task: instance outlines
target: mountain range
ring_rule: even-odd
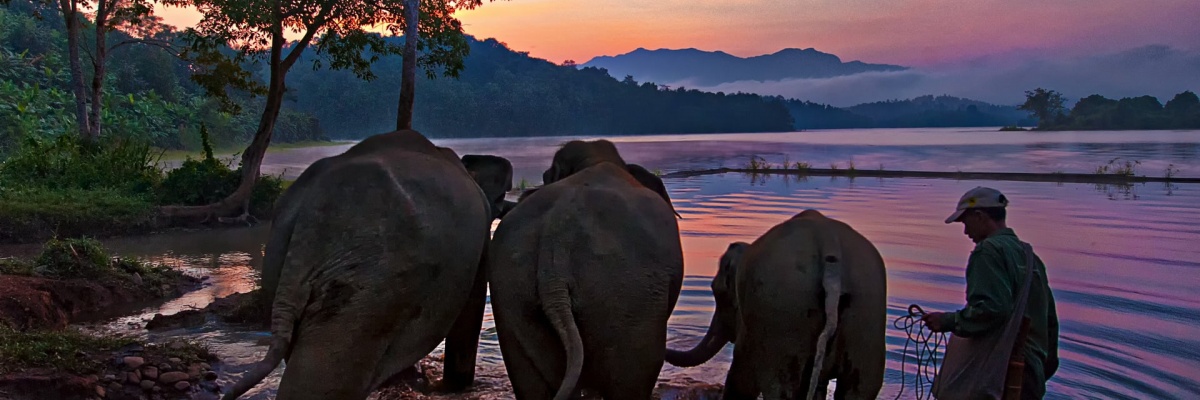
[[[720,51],[705,51],[692,48],[647,50],[643,47],[631,52],[614,56],[598,56],[584,63],[581,67],[596,67],[606,69],[615,79],[621,79],[628,75],[641,82],[653,82],[661,84],[708,86],[737,81],[767,81],[802,78],[824,78],[876,71],[901,71],[909,68],[903,66],[884,64],[871,64],[858,61],[843,62],[838,56],[813,49],[787,48],[774,53],[743,58]]]

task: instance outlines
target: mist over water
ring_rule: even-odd
[[[1191,398],[1200,396],[1200,252],[1200,209],[1195,205],[1200,185],[1148,183],[1127,186],[949,180],[758,176],[733,173],[665,180],[679,214],[687,278],[669,326],[669,347],[687,349],[702,338],[714,308],[709,285],[719,257],[730,242],[753,240],[774,225],[809,207],[844,221],[871,240],[883,255],[888,268],[888,370],[881,398],[892,398],[901,387],[900,362],[905,334],[891,328],[890,319],[899,316],[915,302],[927,310],[950,311],[963,306],[964,267],[972,245],[958,226],[941,223],[963,192],[977,185],[996,187],[1012,199],[1009,222],[1023,240],[1030,242],[1046,263],[1062,326],[1059,374],[1049,381],[1047,398]],[[1001,133],[988,130],[936,130],[865,130],[743,135],[685,135],[613,138],[626,159],[664,172],[741,165],[754,153],[776,163],[786,158],[820,166],[853,158],[863,169],[882,163],[889,169],[1048,172],[1086,172],[1116,156],[1140,160],[1148,176],[1156,167],[1174,164],[1184,176],[1200,176],[1200,132]],[[219,382],[226,388],[266,351],[258,342],[268,334],[213,322],[195,329],[147,334],[139,323],[157,312],[172,313],[190,306],[201,307],[217,297],[253,289],[270,224],[255,227],[109,240],[115,253],[143,257],[212,276],[210,286],[132,316],[108,321],[105,327],[155,338],[181,336],[206,341],[227,363]],[[568,138],[437,140],[463,154],[494,154],[509,157],[517,170],[515,180],[535,185],[557,145]],[[732,344],[705,365],[686,369],[665,366],[659,381],[677,383],[722,383],[732,354]],[[505,377],[489,306],[481,341],[479,373],[487,390],[502,390]],[[302,168],[317,158],[345,151],[342,146],[269,153],[266,168]],[[269,398],[281,372],[277,370],[250,398]]]
[[[781,96],[845,107],[871,102],[912,98],[925,95],[947,95],[978,100],[1000,105],[1016,105],[1024,102],[1024,91],[1040,87],[1057,90],[1069,98],[1068,106],[1078,99],[1094,94],[1115,98],[1149,95],[1157,97],[1164,104],[1176,94],[1187,90],[1200,91],[1200,52],[1161,45],[1150,45],[1107,54],[1065,58],[1057,55],[986,57],[953,64],[910,69],[904,71],[870,72],[827,78],[803,79],[787,79],[775,81],[738,81],[712,85],[698,85],[686,80],[664,83],[676,87],[686,87],[704,91],[733,93],[738,91]]]

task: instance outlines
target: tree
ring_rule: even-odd
[[[103,88],[106,75],[107,56],[115,49],[129,44],[153,42],[147,38],[164,27],[152,14],[153,8],[149,0],[41,0],[42,4],[47,4],[57,9],[65,24],[71,92],[74,98],[77,129],[80,136],[89,141],[94,140],[100,136]],[[144,39],[122,41],[110,46],[107,40],[110,32],[123,30],[132,35],[140,34]],[[94,45],[83,48],[83,32],[88,28],[86,12],[93,10]],[[92,80],[90,88],[86,85],[81,52],[86,49],[92,65]],[[10,0],[0,0],[2,4],[8,5]]]
[[[364,28],[382,25],[394,34],[406,27],[403,19],[404,3],[400,0],[355,1],[350,0],[163,0],[167,5],[193,6],[204,15],[198,24],[187,31],[188,45],[183,54],[197,63],[199,70],[192,78],[209,93],[225,99],[227,86],[265,95],[265,103],[254,138],[241,155],[241,181],[235,192],[219,202],[203,206],[166,206],[159,212],[170,218],[221,217],[231,215],[241,208],[243,212],[236,220],[245,220],[250,196],[259,176],[260,167],[282,106],[287,73],[310,45],[335,69],[349,69],[362,79],[373,79],[369,65],[380,56],[397,53],[399,49],[386,43],[380,35],[366,32]],[[462,35],[460,26],[451,13],[458,3],[442,1],[427,1],[425,14],[431,19],[430,28],[439,31],[433,36]],[[257,61],[263,58],[268,62],[266,91],[243,66],[250,61]],[[284,38],[286,33],[298,34],[301,38],[290,42]],[[461,67],[461,60],[448,65]],[[322,66],[320,59],[313,67]]]
[[[1027,100],[1017,108],[1029,112],[1038,119],[1038,128],[1044,128],[1049,127],[1059,122],[1063,117],[1065,108],[1064,104],[1066,100],[1060,93],[1053,90],[1047,90],[1040,87],[1032,91],[1026,91],[1025,93]]]
[[[454,11],[472,9],[482,4],[482,0],[426,1],[424,7],[419,6],[420,0],[405,0],[404,27],[405,44],[403,53],[401,89],[397,107],[398,111],[396,129],[412,129],[415,92],[416,71],[418,64],[424,64],[427,76],[432,79],[435,75],[430,68],[439,65],[444,66],[443,75],[457,77],[463,66],[463,61],[469,52],[469,46],[462,31],[461,22],[451,16]],[[418,50],[424,50],[426,56],[418,58]],[[409,10],[420,11],[410,13]]]

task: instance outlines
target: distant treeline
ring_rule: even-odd
[[[1144,130],[1167,129],[1200,129],[1200,98],[1192,91],[1185,91],[1176,95],[1164,105],[1155,97],[1146,95],[1137,97],[1128,97],[1115,100],[1096,94],[1080,99],[1068,113],[1064,108],[1065,98],[1056,91],[1039,88],[1026,92],[1027,100],[1021,107],[1039,118],[1038,130]]]
[[[784,100],[795,121],[795,128],[800,129],[879,128],[946,127],[977,127],[984,126],[1033,125],[1035,120],[1013,106],[1002,106],[956,97],[927,95],[907,100],[893,100],[869,103],[843,108],[799,100]]]
[[[420,79],[417,83],[413,128],[433,137],[505,137],[559,135],[755,132],[792,130],[792,119],[783,103],[754,94],[711,93],[637,82],[630,78],[619,81],[610,77],[604,69],[558,65],[511,50],[494,39],[479,41],[469,37],[470,53],[459,78]],[[358,138],[393,129],[400,76],[401,58],[382,57],[371,66],[378,78],[370,82],[362,81],[349,72],[298,68],[289,75],[289,88],[303,94],[289,102],[296,108],[316,115],[324,129],[333,137]],[[306,61],[311,62],[316,56],[306,54]]]

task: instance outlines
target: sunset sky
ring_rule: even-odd
[[[739,56],[766,55],[787,47],[811,48],[839,55],[844,59],[915,66],[935,66],[992,56],[1030,52],[1074,56],[1116,51],[1151,44],[1164,44],[1183,51],[1200,51],[1200,0],[775,0],[500,0],[460,14],[468,33],[480,38],[494,37],[513,48],[557,63],[569,59],[582,63],[595,56],[620,54],[639,48],[693,48],[724,51]],[[189,25],[199,19],[193,11],[177,9],[160,9],[158,14],[174,25]]]

